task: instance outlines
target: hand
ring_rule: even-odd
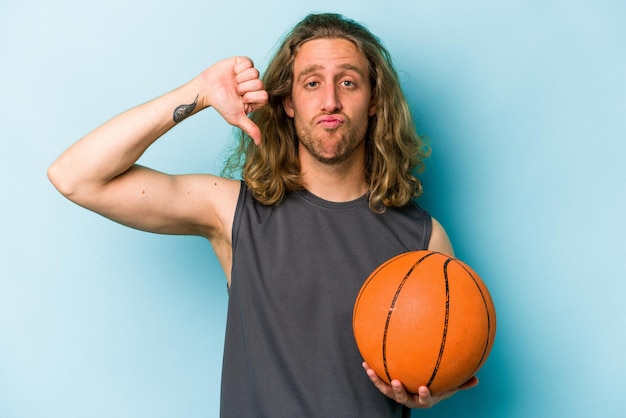
[[[399,380],[392,380],[391,386],[378,377],[375,371],[364,362],[362,365],[372,382],[383,394],[399,403],[404,405],[409,408],[416,408],[418,409],[429,408],[441,401],[449,398],[460,390],[470,389],[478,384],[478,380],[475,376],[471,378],[466,382],[457,388],[447,392],[441,393],[433,396],[427,386],[422,386],[418,388],[418,392],[414,394],[407,391]]]
[[[209,105],[215,108],[228,123],[241,129],[252,138],[257,145],[261,143],[261,132],[257,125],[250,120],[247,115],[255,110],[262,108],[268,102],[268,95],[259,76],[259,72],[254,66],[253,62],[248,57],[234,57],[216,63],[202,73],[203,83],[207,88],[206,94],[208,102],[205,106]]]

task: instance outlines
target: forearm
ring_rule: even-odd
[[[67,149],[49,168],[48,175],[53,184],[65,195],[70,198],[81,191],[88,191],[95,187],[103,186],[132,167],[150,145],[183,119],[200,110],[203,106],[198,100],[200,91],[199,80],[195,79],[181,87],[151,101],[131,109],[115,117],[94,130]]]

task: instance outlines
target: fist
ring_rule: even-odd
[[[248,114],[267,105],[268,95],[259,76],[259,71],[255,68],[251,59],[239,56],[223,60],[213,65],[202,73],[203,83],[206,88],[207,105],[212,106],[228,123],[241,129],[254,140],[257,145],[261,143],[261,133],[257,125],[248,118]]]

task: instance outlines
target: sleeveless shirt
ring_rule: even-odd
[[[243,182],[234,219],[232,242],[232,269],[222,373],[221,417],[399,417],[411,412],[381,394],[366,375],[352,332],[352,317],[354,302],[362,284],[376,267],[393,256],[412,250],[426,249],[431,235],[432,223],[429,214],[414,202],[402,208],[388,208],[382,215],[371,212],[365,195],[353,201],[339,203],[326,201],[307,191],[289,192],[277,206],[267,206],[257,202]]]

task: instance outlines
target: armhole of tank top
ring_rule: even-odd
[[[425,228],[426,230],[424,236],[425,236],[424,249],[428,249],[430,242],[433,230],[433,218],[426,210],[426,214],[428,218],[428,222],[425,223]]]
[[[415,210],[418,217],[418,223],[423,223],[423,249],[427,250],[429,246],[433,230],[433,217],[428,210],[424,208],[415,200],[412,201],[413,209]]]
[[[243,181],[240,182],[240,188],[239,195],[233,220],[231,235],[232,249],[231,247],[232,255],[232,265],[235,266],[234,256],[235,258],[235,250],[237,245],[242,216],[245,206],[248,193],[247,187]],[[231,275],[232,273],[232,267],[231,269]]]

